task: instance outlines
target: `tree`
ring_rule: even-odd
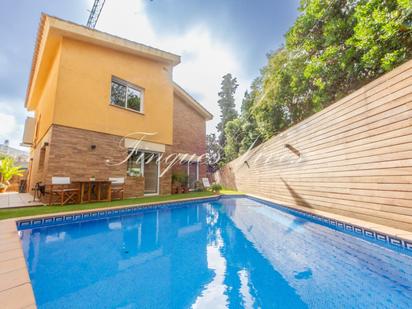
[[[238,117],[235,107],[236,107],[234,95],[238,86],[236,78],[232,77],[233,76],[229,73],[224,75],[221,83],[221,90],[218,94],[219,98],[218,103],[221,111],[220,118],[220,123],[216,126],[219,133],[218,141],[222,148],[224,148],[226,143],[226,139],[224,131],[227,123],[232,120]]]
[[[360,54],[359,71],[363,77],[368,79],[373,76],[390,70],[400,63],[411,57],[412,35],[411,29],[412,23],[412,2],[409,0],[371,0],[369,1],[363,1],[354,9],[354,18],[356,22],[353,35],[346,43],[350,46],[355,48],[356,52]]]
[[[222,147],[220,145],[216,136],[217,135],[213,133],[206,135],[207,151],[207,160],[208,168],[210,172],[214,172],[218,169],[223,153]]]
[[[0,184],[3,184],[3,188],[5,185],[6,187],[10,184],[9,182],[13,176],[20,176],[22,175],[22,171],[20,166],[14,166],[14,160],[12,157],[6,156],[1,159],[0,164]]]
[[[299,121],[333,103],[340,98],[403,62],[411,56],[412,37],[411,28],[411,12],[412,6],[410,0],[301,0],[301,8],[302,13],[286,36],[286,48],[289,55],[287,66],[294,68],[291,72],[293,78],[298,79],[303,76],[300,80],[301,86],[292,89],[301,116],[297,117],[292,116],[292,123]]]
[[[261,71],[260,80],[254,100],[252,110],[258,129],[264,140],[317,112],[408,59],[412,57],[412,5],[410,0],[302,0],[300,8],[302,13],[287,34],[284,47],[268,56],[268,63]]]
[[[262,69],[260,78],[255,80],[255,85],[251,85],[254,90],[253,97],[254,102],[251,111],[256,121],[257,130],[264,141],[276,134],[289,126],[293,119],[302,118],[301,109],[297,108],[296,99],[293,94],[301,87],[304,87],[302,80],[302,75],[293,76],[294,66],[287,66],[289,58],[287,50],[283,48],[268,55],[268,64]]]
[[[242,140],[244,135],[243,128],[243,123],[242,118],[237,118],[230,121],[226,124],[225,129],[226,144],[224,148],[225,159],[228,163],[238,157]]]
[[[255,116],[252,112],[253,105],[256,99],[260,80],[256,79],[252,84],[250,92],[246,91],[242,101],[240,117],[232,120],[227,123],[225,128],[226,144],[224,149],[225,151],[225,157],[227,161],[233,160],[235,158],[244,153],[253,145],[257,145],[261,142],[260,133],[259,133]]]
[[[235,120],[226,121],[225,136],[222,140],[226,141],[225,153],[228,158],[234,158],[246,151],[259,136],[257,143],[264,141],[326,107],[372,80],[404,62],[412,57],[412,4],[410,0],[301,0],[300,9],[301,13],[285,37],[285,46],[269,54],[267,64],[261,69],[260,75],[252,84],[250,92],[246,93],[242,103],[241,116]]]
[[[257,146],[261,141],[261,135],[258,130],[258,126],[255,115],[253,112],[254,103],[258,94],[260,80],[256,79],[252,84],[250,92],[246,91],[243,98],[241,108],[241,122],[242,120],[241,130],[243,133],[242,138],[240,143],[239,154],[240,155],[246,152],[252,145]]]

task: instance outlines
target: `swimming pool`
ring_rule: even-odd
[[[20,224],[20,236],[38,308],[231,308],[410,308],[412,301],[412,256],[407,249],[371,241],[350,231],[344,232],[281,207],[248,197],[225,197],[201,201],[149,208],[129,213],[110,212],[104,217],[63,224],[44,226],[47,222],[31,222],[32,226]]]

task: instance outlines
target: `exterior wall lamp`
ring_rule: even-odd
[[[298,150],[289,144],[285,144],[284,146],[294,153],[296,156],[300,157],[301,155],[299,151],[300,150]]]

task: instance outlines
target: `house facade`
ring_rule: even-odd
[[[86,180],[92,177],[103,180],[113,177],[125,177],[125,197],[133,197],[148,194],[171,194],[172,172],[178,170],[186,173],[189,188],[197,180],[205,176],[206,167],[198,161],[206,150],[206,121],[211,119],[212,115],[178,85],[173,82],[173,67],[180,63],[179,56],[102,32],[46,15],[42,15],[33,60],[26,101],[26,108],[34,113],[35,117],[27,119],[23,143],[31,147],[28,182],[29,190],[38,182],[49,184],[52,176],[67,176],[74,180]],[[177,159],[177,154],[186,154],[185,160]]]

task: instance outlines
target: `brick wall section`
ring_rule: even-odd
[[[187,104],[182,101],[179,97],[175,95],[174,102],[174,121],[173,144],[172,152],[179,153],[186,153],[199,155],[203,155],[206,151],[206,121],[200,114]],[[206,167],[204,163],[199,166],[199,178],[206,177]]]
[[[34,148],[32,148],[31,154],[31,158],[29,164],[29,173],[28,180],[27,191],[30,192],[37,182],[41,182],[45,183],[45,177],[48,166],[50,150],[50,147],[44,147],[45,143],[50,144],[52,132],[51,127],[45,135],[37,144]],[[39,165],[40,159],[40,153],[43,146],[45,150],[44,165],[41,169]]]
[[[126,177],[125,191],[125,197],[135,197],[142,196],[144,191],[144,177],[127,177],[127,163],[107,165],[107,159],[111,163],[120,163],[127,157],[127,149],[119,147],[122,137],[103,133],[57,125],[52,125],[48,132],[33,150],[31,164],[28,190],[34,187],[36,182],[51,183],[52,176],[65,176],[70,177],[72,181],[81,180],[86,180],[93,176],[100,180],[104,180],[110,177]],[[200,155],[204,154],[206,150],[206,123],[203,117],[186,103],[175,97],[174,112],[174,119],[173,146],[167,145],[164,158],[173,153],[184,153]],[[172,168],[159,179],[159,190],[161,195],[171,194],[171,182]],[[41,149],[45,143],[49,143],[45,148],[45,163],[43,168],[39,168],[40,155]],[[206,167],[203,163],[199,168],[200,177],[206,177]],[[161,173],[168,164],[162,160],[160,169]],[[97,146],[92,150],[92,145]]]
[[[239,158],[232,162],[216,176],[226,186],[235,188],[243,192],[269,197],[280,204],[318,209],[373,222],[412,231],[412,74],[412,61],[409,61],[323,110],[255,148],[248,154]]]
[[[50,182],[52,176],[69,176],[74,180],[86,180],[93,176],[97,179],[106,179],[109,177],[126,177],[126,163],[121,163],[127,156],[127,149],[119,147],[121,138],[118,136],[84,130],[53,125],[50,147],[50,153],[48,159],[48,166],[45,181]],[[96,148],[92,149],[93,144]]]
[[[36,182],[41,182],[50,185],[52,176],[63,176],[70,177],[72,181],[86,180],[93,176],[100,180],[105,180],[111,177],[125,177],[125,197],[136,197],[143,196],[144,192],[144,177],[127,177],[127,162],[121,163],[127,156],[127,149],[118,146],[120,145],[121,137],[113,135],[57,125],[53,125],[47,134],[32,152],[31,170],[29,191],[33,188]],[[171,171],[167,171],[159,180],[160,195],[166,195],[171,193]],[[39,170],[40,150],[47,141],[48,145],[46,148],[45,163],[43,168]],[[172,152],[172,146],[166,146],[165,157]],[[161,167],[161,171],[165,168],[166,164],[162,162]],[[106,164],[108,159],[111,165]],[[92,149],[93,144],[96,148]]]
[[[135,197],[142,197],[144,194],[144,177],[126,177],[125,182],[124,192],[124,196],[128,198]]]
[[[120,163],[127,157],[127,150],[118,146],[122,137],[85,130],[55,125],[53,125],[40,143],[38,143],[32,152],[32,156],[30,176],[30,185],[29,190],[34,187],[36,182],[41,182],[50,185],[52,176],[63,176],[70,177],[72,181],[86,180],[93,176],[100,180],[105,180],[111,177],[126,177],[126,163]],[[40,154],[42,146],[46,151],[44,168],[39,168]],[[130,196],[137,196],[142,194],[133,194]],[[107,159],[113,165],[108,165]],[[92,149],[92,145],[96,145],[95,149]],[[47,142],[49,146],[43,146]]]

